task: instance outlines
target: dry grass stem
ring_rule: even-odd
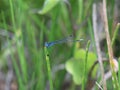
[[[103,0],[103,18],[105,31],[106,35],[107,45],[108,49],[109,59],[110,64],[112,73],[112,78],[114,89],[115,90],[116,90],[120,89],[119,86],[117,77],[115,72],[116,70],[115,71],[116,65],[116,64],[114,60],[113,54],[112,45],[110,38],[108,24],[107,15],[106,4],[106,0]]]
[[[98,35],[97,32],[98,29],[97,24],[97,17],[96,4],[94,4],[93,7],[93,24],[94,34],[96,47],[97,53],[98,55],[98,59],[100,66],[102,76],[103,86],[104,90],[107,90],[105,77],[104,76],[104,70],[103,65],[101,52],[100,48]]]
[[[110,38],[108,24],[107,15],[106,11],[107,13],[106,6],[106,0],[103,0],[103,15],[104,27],[106,35],[107,43],[109,56],[110,62],[113,60],[113,52]]]

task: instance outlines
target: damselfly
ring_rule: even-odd
[[[78,42],[83,40],[84,39],[74,40],[72,35],[69,36],[69,37],[59,40],[58,40],[51,42],[45,42],[45,46],[48,47],[50,47],[56,44],[65,43],[70,41],[74,42],[78,41]]]

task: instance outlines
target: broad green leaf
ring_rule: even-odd
[[[44,14],[51,10],[53,7],[57,5],[60,0],[46,0],[42,9],[43,10],[38,11],[39,14]]]
[[[82,82],[82,77],[83,73],[82,75],[84,69],[83,66],[81,68],[80,63],[84,63],[82,61],[72,58],[66,62],[66,69],[73,77],[74,82],[77,84],[81,84]]]
[[[85,58],[86,51],[82,49],[80,49],[76,50],[76,52],[74,53],[74,57],[70,59],[66,62],[66,69],[73,77],[73,82],[74,80],[75,84],[80,85],[82,82],[84,70]],[[93,64],[97,58],[95,54],[92,52],[88,52],[87,68],[87,74]]]

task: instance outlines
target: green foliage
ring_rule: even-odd
[[[61,0],[46,0],[44,3],[44,5],[42,9],[43,10],[38,11],[39,14],[45,14],[58,4],[58,2]]]
[[[120,72],[119,70],[118,72],[118,80],[120,86]],[[120,71],[120,57],[118,60],[119,65],[119,69]]]
[[[82,86],[83,82],[85,84],[87,83],[83,80],[89,78],[88,73],[91,67],[97,58],[95,52],[89,51],[87,54],[87,50],[84,49],[89,47],[86,46],[86,41],[91,40],[91,50],[95,49],[94,45],[94,41],[91,16],[92,14],[92,7],[94,0],[37,0],[0,0],[0,31],[5,30],[9,33],[4,36],[6,37],[0,36],[0,47],[1,45],[0,52],[0,69],[5,68],[9,69],[8,65],[8,61],[11,61],[16,80],[17,85],[19,90],[43,90],[47,89],[56,90],[65,90],[66,88],[69,90],[76,90],[75,84],[79,85],[78,87],[83,89],[85,85]],[[71,35],[72,34],[76,40],[77,39],[84,38],[84,44],[82,41],[80,48],[75,48],[74,44],[68,43],[54,45],[54,47],[49,48],[49,57],[46,46],[44,49],[44,42],[48,41],[49,42]],[[112,14],[107,14],[110,19],[110,26],[112,24],[113,18],[111,18],[114,10],[113,5],[115,3],[107,3],[110,8]],[[113,37],[113,41],[112,45],[115,45],[115,41],[117,37],[118,31],[118,26]],[[66,78],[68,71],[72,75],[74,83],[70,81],[70,78]],[[95,68],[92,72],[94,77],[96,78],[96,73],[98,68]],[[120,85],[120,71],[118,72],[119,80]],[[31,13],[32,9],[36,11],[36,13]],[[112,83],[110,80],[110,84],[109,89]],[[114,0],[111,1],[114,2]],[[86,74],[85,72],[86,69]]]
[[[48,49],[47,51],[47,47],[44,47],[45,54],[47,66],[48,74],[50,86],[50,90],[53,90],[53,85],[51,73],[50,63]]]
[[[86,55],[86,51],[83,49],[77,49],[74,53],[74,54],[73,58],[69,59],[66,63],[66,70],[71,74],[72,74],[74,82],[79,85],[80,84],[83,82],[84,72],[85,59]],[[88,73],[88,72],[93,64],[97,58],[95,54],[92,52],[88,52],[87,67],[86,71],[87,69],[87,75]],[[95,74],[97,72],[94,72],[94,76]]]

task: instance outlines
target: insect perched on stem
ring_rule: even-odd
[[[77,42],[78,40],[78,42],[83,40],[84,39],[74,40],[72,35],[70,35],[70,36],[60,40],[58,40],[51,42],[45,42],[45,47],[50,47],[56,44],[64,43],[69,42]]]
[[[47,48],[48,48],[56,44],[64,43],[72,41],[70,42],[77,42],[78,40],[78,42],[83,40],[84,39],[74,40],[73,41],[73,36],[71,34],[69,37],[59,40],[58,40],[51,42],[45,42],[45,47],[44,48],[46,60],[47,65],[48,75],[50,86],[50,90],[53,90],[53,85],[51,73],[50,62],[49,58],[50,60],[49,56],[49,53]]]

